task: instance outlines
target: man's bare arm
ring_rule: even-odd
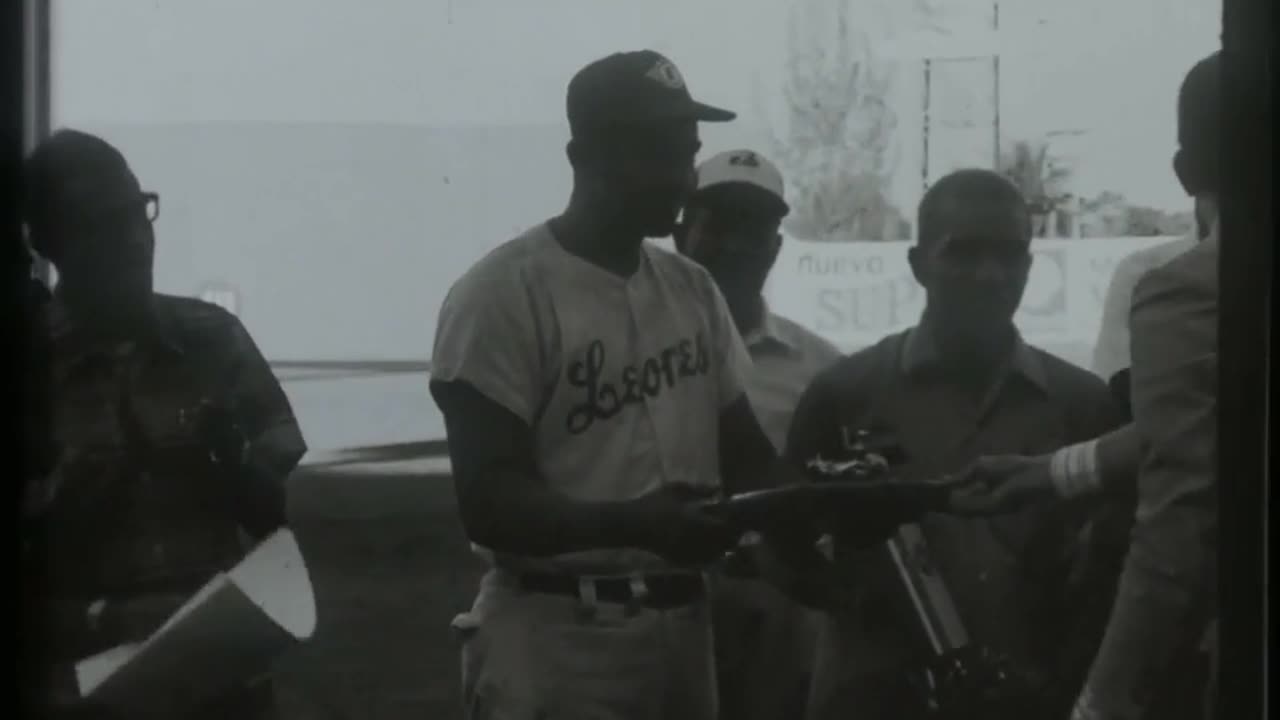
[[[1137,472],[1145,449],[1144,441],[1136,426],[1131,423],[1098,438],[1063,448],[1050,457],[1050,477],[1058,494],[1067,498],[1103,492],[1130,496],[1136,489]]]
[[[235,467],[236,506],[242,528],[253,540],[261,540],[287,524],[286,503],[286,481],[306,452],[306,445],[291,406],[279,382],[247,332],[238,321],[233,321],[229,351],[233,360],[226,386],[231,398],[235,422],[243,436],[244,446],[239,457],[227,458]]]
[[[578,502],[550,489],[537,470],[531,429],[522,420],[463,381],[430,382],[431,393],[444,416],[461,520],[468,537],[474,542],[496,552],[538,557],[595,549],[635,546],[640,544],[623,502]]]

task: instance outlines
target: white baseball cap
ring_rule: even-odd
[[[783,216],[790,211],[785,199],[785,192],[783,175],[777,167],[759,154],[751,150],[741,149],[724,152],[711,157],[696,169],[697,181],[695,193],[699,193],[714,187],[732,185],[747,185],[761,190],[778,203],[778,209]]]

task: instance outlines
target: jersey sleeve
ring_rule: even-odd
[[[440,310],[433,347],[430,372],[432,381],[447,382],[458,381],[467,383],[483,395],[533,425],[539,403],[540,353],[534,314],[522,277],[516,272],[505,274],[474,268],[451,288]]]
[[[718,394],[720,409],[726,408],[744,394],[749,370],[752,361],[722,294],[708,275],[706,281],[712,312],[711,321],[713,337],[713,345],[719,365],[718,382]]]

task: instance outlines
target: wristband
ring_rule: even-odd
[[[1101,485],[1098,475],[1097,440],[1092,440],[1063,448],[1055,452],[1050,458],[1049,473],[1051,481],[1059,495],[1064,498],[1072,498],[1096,492]]]

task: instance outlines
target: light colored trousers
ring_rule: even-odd
[[[684,607],[662,611],[605,603],[591,603],[569,596],[525,592],[505,571],[492,570],[482,579],[480,592],[472,610],[457,617],[452,623],[462,642],[463,699],[468,720],[716,720],[718,708],[709,606],[703,601]]]

